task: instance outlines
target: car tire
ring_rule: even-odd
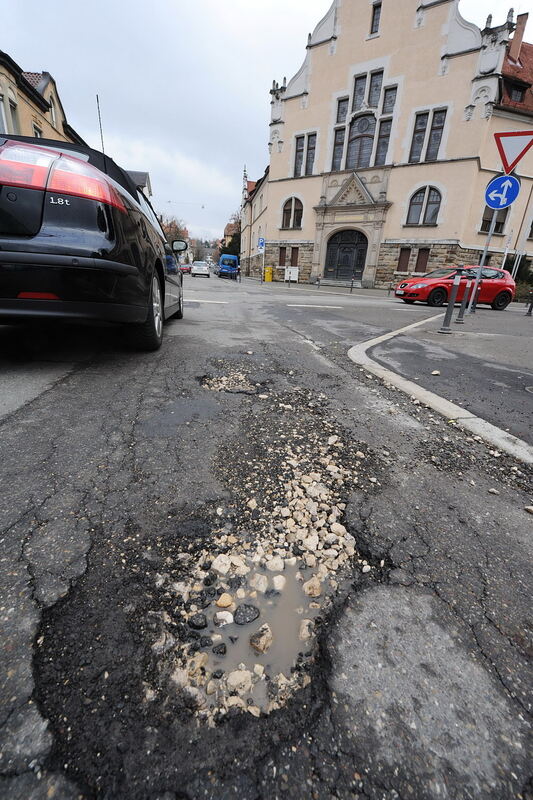
[[[163,337],[163,328],[164,314],[161,284],[157,271],[154,271],[148,307],[147,319],[144,323],[132,326],[130,330],[130,340],[136,349],[148,352],[154,351],[159,349],[162,343]]]
[[[407,304],[414,304],[415,302],[415,300],[402,298],[403,302]]]
[[[491,304],[491,307],[493,310],[502,311],[511,303],[512,298],[509,292],[503,291],[496,296]]]
[[[172,316],[172,318],[177,319],[182,319],[184,315],[184,311],[183,290],[183,284],[181,287],[179,303],[178,309]]]
[[[448,298],[447,293],[445,289],[440,287],[433,290],[430,294],[427,300],[427,304],[432,307],[440,307],[446,302]]]

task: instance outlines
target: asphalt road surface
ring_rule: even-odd
[[[2,386],[0,413],[0,611],[1,635],[0,796],[14,800],[145,800],[253,800],[283,798],[400,800],[533,799],[529,729],[531,706],[531,547],[533,491],[531,471],[365,374],[345,357],[348,346],[434,315],[434,309],[407,306],[373,293],[347,295],[187,277],[185,319],[168,323],[161,351],[140,355],[127,348],[117,330],[82,327],[0,327]],[[220,663],[244,660],[231,687],[228,667],[211,674],[212,646],[222,635],[203,625],[223,605],[222,587],[271,621],[272,655],[252,653],[247,638],[253,627],[243,618]],[[250,590],[251,558],[258,575],[273,582],[274,560],[283,579],[269,594]],[[301,625],[295,595],[313,617]],[[294,665],[278,666],[293,647]]]

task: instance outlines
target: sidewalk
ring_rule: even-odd
[[[525,316],[524,305],[513,304],[505,312],[496,312],[489,308],[479,308],[474,315],[465,315],[465,324],[461,326],[452,322],[452,335],[444,335],[437,333],[442,320],[436,320],[370,348],[367,354],[377,363],[410,380],[529,443],[533,443],[532,425],[533,411],[533,369],[531,344],[533,333],[533,318]]]

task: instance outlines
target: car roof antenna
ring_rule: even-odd
[[[101,116],[99,100],[99,96],[100,95],[96,94],[96,100],[98,116],[100,133],[101,139],[102,152],[105,156],[104,143]]]

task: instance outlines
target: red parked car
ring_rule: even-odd
[[[180,270],[182,274],[190,274],[191,272],[191,264],[187,263],[188,264],[180,264]]]
[[[395,296],[410,304],[420,301],[432,306],[441,306],[448,301],[456,272],[455,267],[437,269],[423,276],[411,277],[399,283],[395,290]],[[482,274],[478,303],[489,304],[495,310],[504,310],[515,296],[515,282],[508,271],[501,269],[487,267],[482,269]],[[457,302],[461,301],[464,294],[467,278],[475,279],[478,269],[474,266],[463,267],[464,271],[457,295]]]

